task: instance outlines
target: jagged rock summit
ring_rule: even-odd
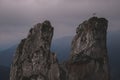
[[[51,42],[53,34],[53,28],[50,23],[49,21],[44,21],[43,23],[39,23],[32,28],[30,29],[28,37],[22,40],[17,49],[16,52],[11,69],[10,78],[10,80],[59,80],[59,69],[57,59],[55,54],[50,51]]]
[[[50,51],[51,42],[53,34],[53,27],[52,27],[50,22],[47,20],[42,23],[39,23],[32,28],[30,29],[29,34],[26,38],[22,40],[18,47],[11,67],[10,80],[110,80],[109,71],[108,59],[106,43],[106,38],[108,22],[105,18],[101,18],[93,17],[86,21],[85,21],[77,27],[76,32],[76,34],[72,42],[72,48],[69,60],[63,64],[59,64],[57,59],[56,54]]]
[[[72,42],[72,46],[70,62],[68,72],[69,70],[69,79],[67,80],[109,80],[109,72],[108,59],[106,43],[106,36],[107,32],[108,22],[105,18],[101,18],[93,17],[86,21],[85,21],[77,27],[76,32],[76,34]]]

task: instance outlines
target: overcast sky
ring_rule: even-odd
[[[120,0],[0,0],[0,48],[7,45],[8,47],[17,43],[18,42],[27,35],[30,28],[34,25],[39,22],[40,23],[44,21],[45,20],[50,20],[55,30],[54,33],[54,39],[59,38],[66,36],[71,36],[75,35],[75,30],[78,25],[83,21],[93,16],[93,15],[91,14],[96,13],[98,17],[104,17],[109,20],[109,25],[108,32],[112,33],[120,31],[120,9],[119,11],[120,5]]]

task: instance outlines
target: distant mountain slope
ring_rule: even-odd
[[[9,80],[9,75],[10,71],[9,73],[10,68],[8,67],[0,66],[0,80]]]
[[[11,62],[12,62],[13,56],[15,52],[17,45],[15,45],[10,48],[0,52],[0,65],[6,66],[10,66]]]
[[[112,77],[112,80],[120,80],[120,41],[119,43],[120,39],[119,35],[120,33],[118,32],[113,33],[115,34],[111,33],[108,33],[108,40],[107,38],[108,44],[108,52],[110,60],[111,71],[112,75],[111,73]],[[69,37],[65,37],[58,39],[52,41],[52,46],[51,50],[54,52],[56,52],[59,60],[61,59],[60,63],[61,62],[65,60],[68,59],[68,55],[71,53],[69,53],[70,51],[70,47],[72,38],[70,35]],[[10,66],[13,56],[14,53],[17,45],[14,46],[4,51],[0,52],[1,53],[3,54],[0,54],[0,65]],[[1,77],[1,73],[0,75]]]
[[[64,37],[59,39],[53,40],[52,47],[51,45],[51,50],[56,53],[60,62],[66,61],[68,58],[70,54],[70,48],[72,40],[72,37],[70,36],[66,37]]]
[[[114,35],[113,33],[109,33],[108,36],[108,48],[109,58],[110,62],[109,60],[110,64],[112,78],[111,80],[120,80],[120,39],[119,35],[120,37],[120,32],[114,32]]]

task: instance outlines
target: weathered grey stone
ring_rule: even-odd
[[[83,22],[83,23],[79,25],[76,31],[76,34],[72,42],[71,58],[68,65],[69,65],[69,70],[68,68],[69,74],[69,79],[67,80],[109,80],[109,74],[108,59],[106,43],[106,37],[108,22],[105,18],[101,18],[93,17],[88,20]]]
[[[106,38],[108,22],[105,18],[101,18],[93,17],[88,20],[85,21],[77,27],[76,32],[76,34],[72,42],[72,46],[71,55],[70,59],[62,64],[59,64],[57,59],[56,54],[50,51],[51,42],[53,34],[53,27],[52,27],[50,22],[48,21],[44,21],[43,23],[39,23],[37,24],[32,28],[31,28],[27,37],[28,38],[23,39],[19,45],[16,51],[16,53],[11,67],[10,80],[110,80],[109,72],[108,59],[106,43]]]
[[[17,49],[16,52],[13,62],[11,67],[10,80],[59,80],[60,72],[59,74],[60,70],[59,72],[59,66],[57,60],[56,55],[51,52],[50,50],[51,42],[53,34],[53,28],[50,23],[49,21],[44,21],[43,23],[39,23],[32,28],[30,29],[29,34],[27,38],[22,40]]]

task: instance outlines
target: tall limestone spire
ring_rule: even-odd
[[[108,25],[108,21],[104,18],[101,18],[93,17],[86,21],[85,21],[77,27],[76,32],[76,34],[72,42],[71,58],[70,61],[70,69],[67,71],[71,72],[69,74],[69,80],[109,80],[109,74],[108,59],[107,50],[106,41],[107,29]]]

